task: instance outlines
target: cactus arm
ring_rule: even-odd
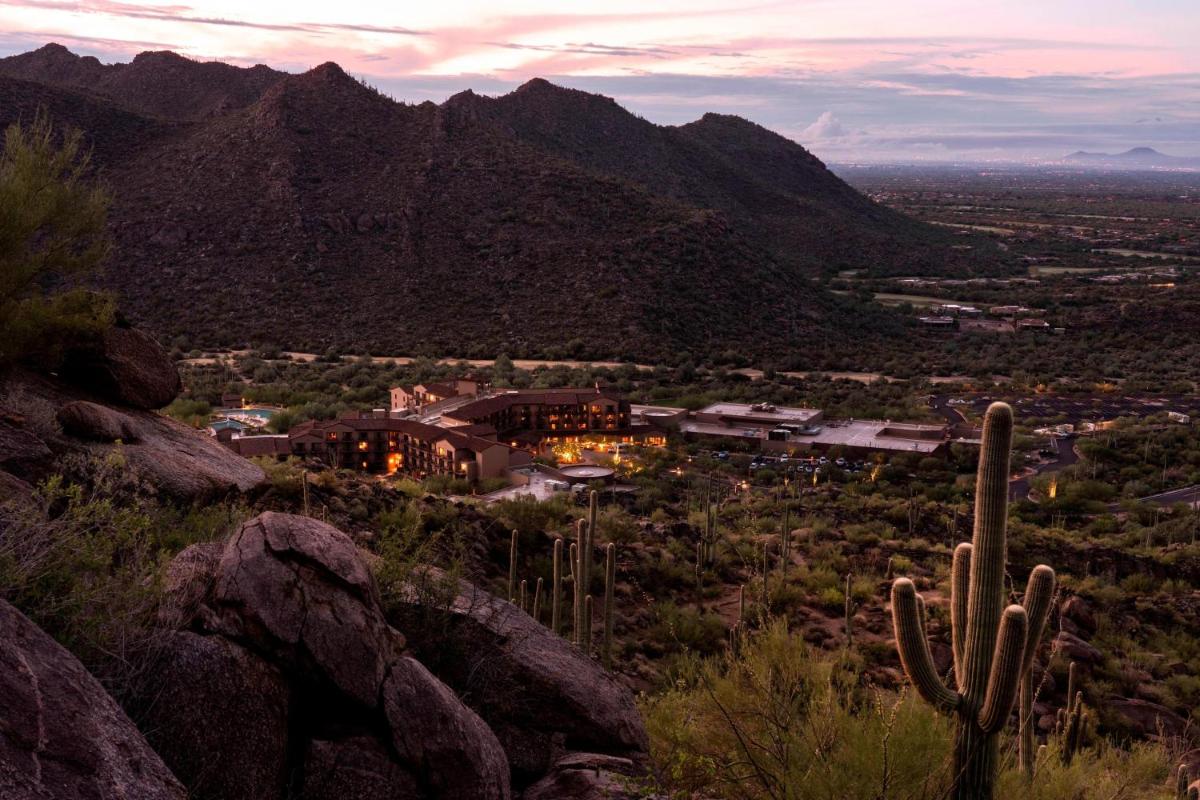
[[[991,734],[1000,730],[1008,721],[1019,687],[1025,644],[1028,634],[1029,622],[1025,609],[1017,605],[1010,605],[1004,611],[997,637],[996,647],[984,702],[979,714],[979,726],[986,733]]]
[[[1026,611],[1028,622],[1028,631],[1021,668],[1022,675],[1030,669],[1038,646],[1043,635],[1056,583],[1055,573],[1048,565],[1038,565],[1030,574],[1022,604]]]
[[[961,696],[944,685],[937,673],[921,623],[921,617],[915,587],[908,578],[900,578],[893,583],[892,596],[893,621],[899,654],[905,671],[919,694],[938,710],[948,714],[958,709]]]
[[[964,542],[957,546],[953,555],[951,574],[951,625],[955,680],[961,690],[964,671],[963,655],[967,626],[967,611],[969,592],[969,582],[972,548],[970,544]]]
[[[986,693],[1001,620],[1005,612],[1005,589],[1007,504],[1010,456],[1013,426],[1012,407],[997,401],[990,406],[985,416],[975,495],[975,520],[970,569],[970,591],[967,601],[968,624],[963,655],[964,672],[958,678],[959,689],[970,708],[979,709]]]
[[[918,616],[922,637],[927,639],[927,608],[923,596],[917,593],[916,596]]]

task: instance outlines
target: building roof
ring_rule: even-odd
[[[479,451],[502,445],[497,442],[453,428],[447,428],[406,419],[391,417],[363,416],[351,416],[347,415],[335,420],[316,423],[301,430],[299,426],[288,434],[293,437],[317,431],[327,431],[332,428],[340,426],[355,431],[392,431],[402,433],[426,441],[446,440],[455,447]]]
[[[599,397],[618,402],[621,396],[614,391],[594,388],[560,388],[558,389],[530,389],[514,390],[484,398],[468,403],[455,410],[446,412],[444,416],[461,421],[470,421],[487,417],[516,405],[586,405]]]
[[[820,409],[726,402],[719,402],[710,405],[695,413],[709,416],[715,416],[734,422],[741,421],[774,424],[806,424],[822,415]]]
[[[446,398],[458,396],[460,393],[456,385],[444,382],[432,382],[421,386],[425,393],[439,397]]]
[[[264,435],[260,436],[246,436],[233,438],[223,443],[235,452],[244,457],[287,455],[291,453],[290,439],[288,435]]]

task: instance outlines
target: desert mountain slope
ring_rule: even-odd
[[[494,101],[465,92],[440,105],[395,103],[329,63],[299,75],[192,62],[172,54],[144,54],[128,65],[103,66],[51,47],[0,62],[0,92],[0,125],[28,117],[45,106],[59,123],[84,129],[115,200],[111,219],[118,248],[103,283],[119,291],[132,316],[165,337],[187,336],[193,345],[269,341],[310,349],[354,345],[388,353],[626,356],[668,360],[731,351],[775,359],[810,353],[815,367],[899,329],[887,312],[828,293],[812,277],[845,266],[914,270],[922,260],[946,266],[945,236],[882,208],[848,187],[802,147],[742,119],[713,115],[679,128],[651,125],[606,99],[536,81]],[[175,81],[184,87],[179,97],[197,98],[195,114],[169,102]]]

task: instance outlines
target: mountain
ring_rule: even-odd
[[[542,79],[533,79],[511,93],[494,99],[463,92],[447,104],[465,107],[503,126],[517,138],[597,172],[633,182],[689,205],[720,210],[780,260],[817,273],[867,265],[895,274],[930,273],[964,260],[948,250],[954,235],[925,227],[867,199],[829,171],[820,160],[796,143],[740,117],[708,113],[696,122],[677,127],[658,126],[630,113],[608,98],[556,86]]]
[[[385,353],[623,356],[672,361],[730,351],[823,368],[903,329],[887,311],[827,292],[813,278],[844,267],[921,272],[997,268],[986,249],[963,249],[965,239],[911,221],[860,196],[798,145],[739,118],[713,115],[677,128],[651,125],[604,98],[533,81],[495,100],[465,92],[440,105],[395,103],[329,63],[299,75],[194,62],[173,54],[145,53],[126,65],[102,65],[53,45],[0,61],[0,126],[47,108],[57,122],[84,130],[115,199],[110,218],[117,247],[102,284],[118,291],[131,316],[162,335],[205,345],[268,341],[301,349],[358,346]]]
[[[1123,152],[1114,154],[1095,152],[1077,151],[1066,156],[1061,160],[1065,163],[1073,165],[1112,169],[1145,169],[1162,168],[1191,169],[1200,168],[1200,158],[1188,158],[1166,155],[1151,147],[1135,147]]]
[[[267,88],[283,79],[287,75],[262,65],[244,69],[218,62],[195,62],[171,52],[144,52],[135,57],[132,63],[104,65],[95,58],[78,56],[61,45],[50,43],[32,52],[0,59],[0,75],[23,79],[81,91],[105,98],[136,112],[173,119],[196,120],[248,106],[257,100]]]

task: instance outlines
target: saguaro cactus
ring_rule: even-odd
[[[852,589],[852,575],[847,572],[844,585],[844,621],[847,650],[852,649],[853,645],[853,617],[857,610],[857,604],[854,603]]]
[[[553,550],[553,565],[551,610],[552,614],[551,627],[554,634],[559,635],[561,631],[561,606],[563,539],[555,539]]]
[[[615,544],[610,542],[606,548],[605,592],[604,605],[604,625],[602,658],[605,669],[611,670],[612,664],[613,623],[615,596],[615,572],[616,550]]]
[[[516,602],[517,581],[516,576],[517,571],[518,549],[518,532],[514,529],[511,534],[509,561],[508,586],[508,596],[511,602]]]
[[[954,750],[952,797],[956,800],[991,800],[997,769],[997,734],[1008,720],[1023,677],[1029,669],[1044,625],[1054,587],[1054,573],[1048,566],[1037,566],[1030,577],[1023,605],[1005,605],[1006,532],[1009,467],[1013,420],[1010,406],[994,402],[985,416],[975,498],[975,522],[972,542],[960,544],[954,554],[951,579],[951,629],[957,691],[944,685],[935,669],[925,634],[923,604],[911,580],[899,577],[892,588],[893,621],[901,662],[918,693],[940,711],[954,716],[957,722]]]

